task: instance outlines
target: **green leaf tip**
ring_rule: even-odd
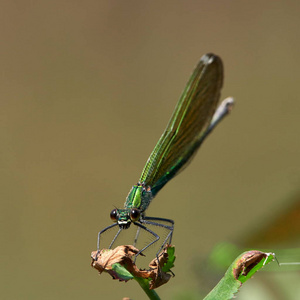
[[[134,276],[123,266],[119,263],[116,263],[112,265],[112,271],[114,271],[114,276],[112,276],[116,279],[119,279],[121,281],[127,281],[134,278]]]
[[[256,250],[253,250],[242,253],[239,257],[237,257],[227,270],[224,276],[211,292],[203,300],[223,300],[232,299],[238,291],[242,284],[254,275],[255,271],[256,272],[275,258],[275,253],[266,253]]]
[[[256,272],[267,264],[275,259],[275,254],[273,253],[267,253],[255,250],[254,250],[243,253],[241,256],[236,262],[236,266],[233,270],[236,279],[240,281],[242,284],[252,277]]]
[[[176,258],[174,254],[175,254],[175,247],[171,246],[167,248],[167,262],[163,265],[162,270],[162,271],[166,273],[167,272],[171,272],[171,268],[175,267],[174,266],[174,262]]]

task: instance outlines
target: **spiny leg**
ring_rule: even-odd
[[[110,245],[109,244],[109,248],[110,250],[112,246],[119,235],[122,229],[120,226],[119,229],[112,241]]]
[[[167,242],[171,243],[173,231],[174,231],[174,221],[170,219],[161,218],[153,217],[145,217],[139,221],[142,223],[160,227],[162,227],[169,230],[169,232],[167,236],[156,254],[158,270],[160,274],[159,259],[159,254]],[[134,223],[134,224],[147,231],[155,236],[157,236],[156,240],[153,241],[145,247],[139,251],[136,255],[136,257],[143,251],[147,248],[151,246],[153,244],[158,241],[159,237],[158,235],[148,228],[138,223]],[[150,220],[161,221],[167,222],[171,224],[171,226],[155,222],[150,221]]]
[[[98,256],[99,255],[100,249],[100,238],[101,234],[110,229],[118,225],[119,224],[115,223],[105,228],[98,233],[97,246],[96,261]],[[113,241],[115,241],[116,237],[115,237]],[[118,236],[119,231],[117,234]]]
[[[161,238],[155,233],[151,230],[149,229],[145,226],[140,223],[136,222],[133,222],[133,224],[134,224],[142,229],[143,229],[151,234],[155,237],[155,240],[151,242],[146,246],[140,250],[139,251],[135,256],[135,260],[136,258],[136,257],[146,249],[152,245],[153,244]]]
[[[174,221],[171,219],[162,218],[156,217],[144,217],[144,218],[141,223],[146,223],[148,221],[160,221],[167,222],[171,224],[171,226],[166,226],[166,225],[155,222],[147,223],[155,226],[165,227],[164,228],[170,230],[170,233],[168,234],[170,238],[169,240],[169,244],[171,244],[173,232],[174,230]],[[144,220],[147,221],[145,222],[143,220]],[[168,241],[166,240],[165,240],[166,242]]]
[[[172,240],[172,237],[174,229],[174,221],[170,219],[161,218],[153,217],[146,217],[142,220],[139,221],[142,223],[151,225],[165,228],[169,230],[169,232],[164,241],[159,249],[156,254],[157,259],[158,257],[158,255],[166,244],[167,242],[170,244]],[[167,222],[171,224],[171,226],[155,222],[150,221],[152,220],[157,221],[162,221]]]
[[[144,219],[145,220],[162,221],[166,222],[171,223],[171,227],[175,226],[174,225],[174,221],[170,219],[155,217],[147,217],[145,216],[144,218],[139,221],[141,222],[142,224]],[[140,233],[141,227],[138,227],[134,241],[134,245],[135,247]],[[171,243],[172,238],[172,234],[171,234],[169,243]],[[155,225],[160,226],[158,224],[156,223]],[[143,222],[145,223],[147,223],[147,222]],[[151,224],[153,225],[152,222]],[[173,229],[172,232],[173,234]]]
[[[136,244],[140,233],[141,227],[138,227],[137,229],[136,236],[135,237],[133,246],[136,247]]]

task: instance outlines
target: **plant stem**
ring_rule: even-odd
[[[149,287],[149,280],[142,278],[138,277],[134,277],[134,279],[138,282],[141,287],[145,292],[149,298],[149,299],[154,300],[160,300],[160,298],[156,292],[154,291],[156,290],[150,290]]]

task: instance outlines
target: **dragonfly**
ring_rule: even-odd
[[[133,185],[127,197],[123,208],[116,208],[111,211],[110,216],[113,223],[98,233],[97,248],[97,258],[100,251],[100,238],[103,233],[118,225],[118,230],[108,248],[111,249],[121,231],[129,228],[132,224],[138,227],[133,244],[135,245],[142,229],[154,237],[147,245],[137,252],[136,257],[159,240],[160,236],[148,227],[155,228],[160,227],[166,229],[168,232],[157,253],[156,258],[166,244],[171,244],[174,228],[174,221],[166,218],[152,217],[146,216],[145,212],[153,199],[161,189],[191,161],[200,146],[205,139],[221,120],[231,111],[234,101],[231,97],[225,99],[217,109],[217,107],[223,82],[223,64],[221,58],[211,53],[207,53],[201,58],[190,78],[178,102],[167,126],[148,159],[137,184]]]

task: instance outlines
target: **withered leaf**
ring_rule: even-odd
[[[124,245],[116,247],[115,249],[102,249],[97,256],[97,251],[93,251],[91,255],[92,259],[91,266],[99,271],[100,275],[104,271],[109,273],[113,278],[122,281],[127,281],[132,278],[120,275],[120,273],[116,272],[114,267],[117,264],[119,264],[125,268],[132,276],[147,279],[149,279],[149,288],[154,289],[168,282],[172,276],[168,273],[162,271],[162,267],[166,264],[168,260],[168,256],[167,249],[172,246],[167,245],[158,256],[158,261],[156,257],[150,262],[148,270],[139,269],[135,264],[132,259],[138,252],[138,249],[131,245]]]
[[[233,270],[234,276],[237,280],[240,275],[242,275],[246,276],[249,272],[251,270],[263,259],[267,259],[267,254],[263,252],[256,250],[251,250],[253,251],[249,251],[242,256],[237,263],[235,268]]]

